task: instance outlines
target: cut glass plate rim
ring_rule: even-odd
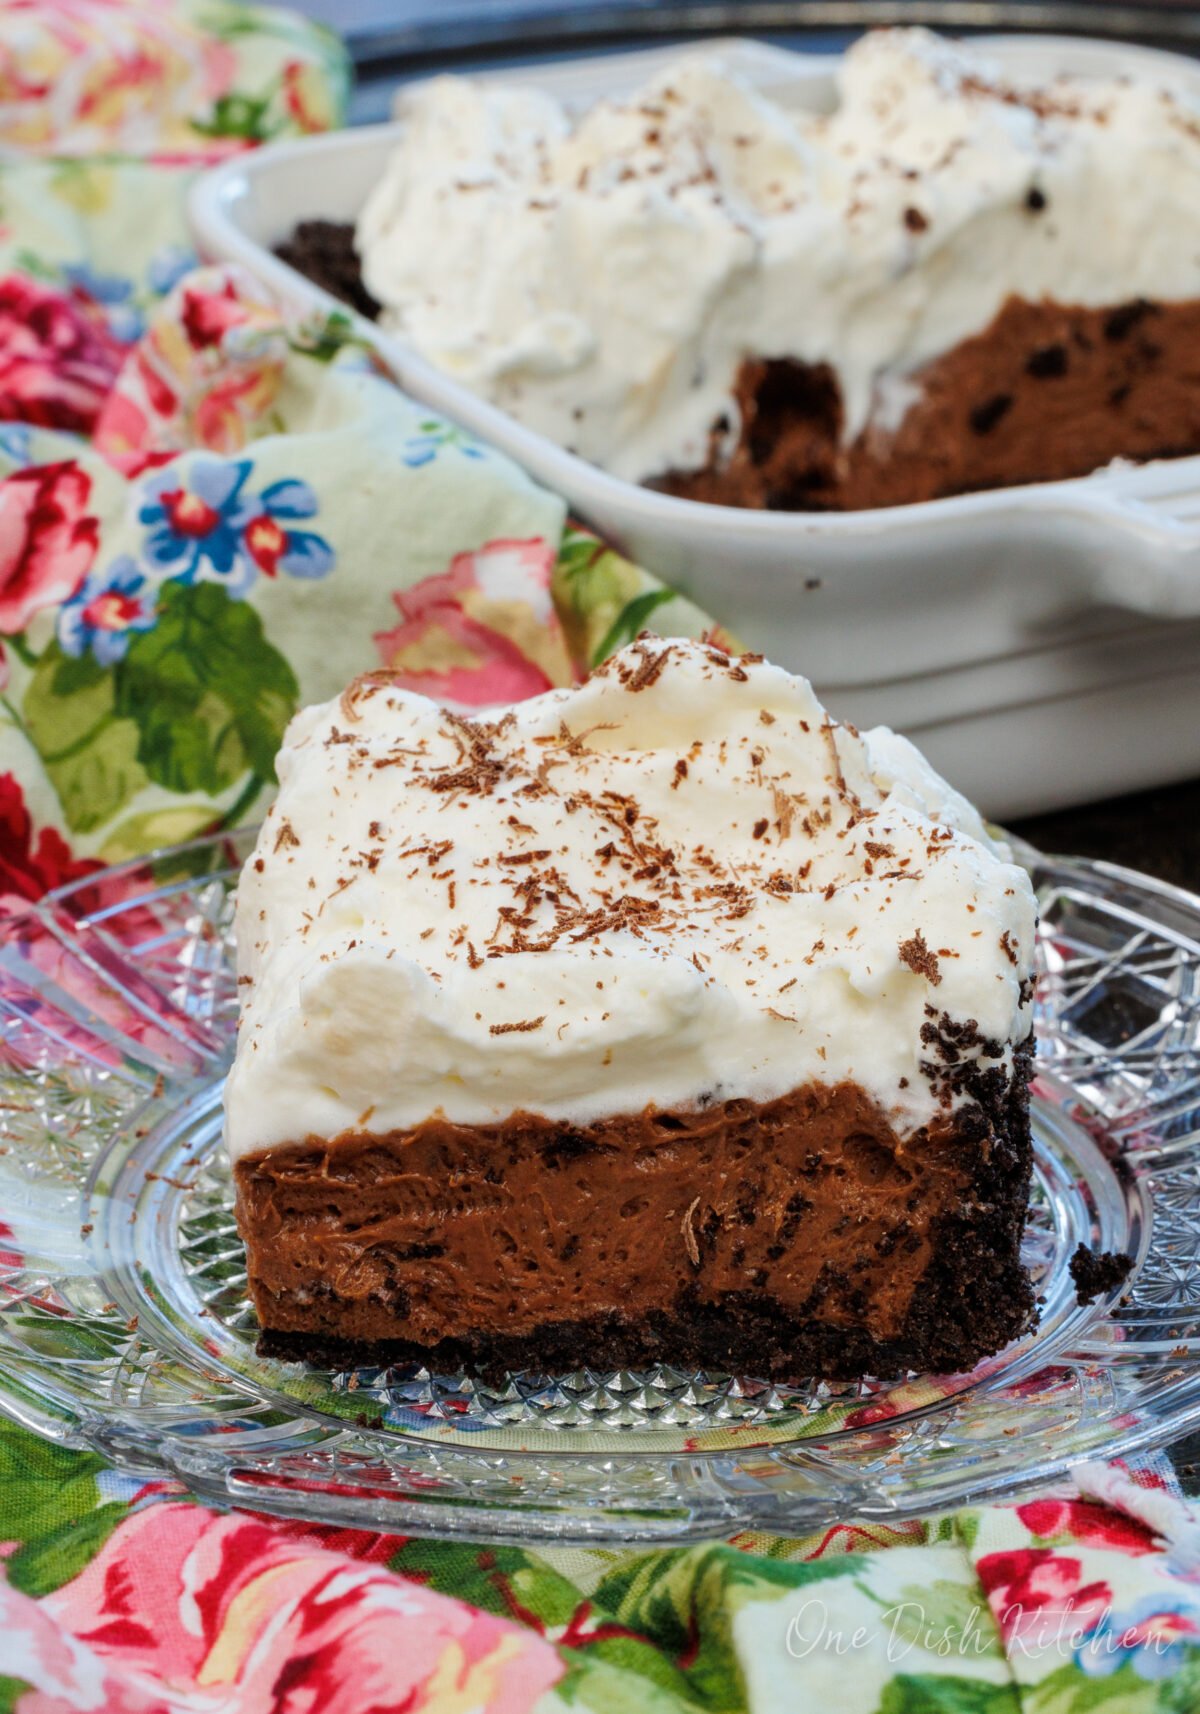
[[[126,1470],[181,1479],[207,1499],[311,1518],[496,1540],[676,1540],[733,1529],[806,1530],[838,1517],[901,1519],[1061,1473],[1072,1463],[1162,1444],[1200,1419],[1200,898],[1116,866],[1019,849],[1043,897],[1039,1007],[1043,1047],[1036,1101],[1040,1180],[1027,1251],[1048,1292],[1044,1329],[967,1377],[766,1388],[661,1369],[644,1376],[519,1377],[505,1389],[393,1370],[331,1376],[254,1357],[213,1114],[237,1000],[229,956],[228,891],[254,832],[217,835],[87,875],[0,924],[0,1070],[11,1148],[0,1164],[0,1302],[0,1412],[63,1443],[92,1447]],[[1068,1248],[1077,1239],[1134,1253],[1131,1281],[1082,1309],[1063,1282]]]

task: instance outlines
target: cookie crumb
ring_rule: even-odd
[[[1116,1252],[1099,1252],[1080,1243],[1071,1258],[1069,1269],[1076,1291],[1077,1302],[1082,1306],[1091,1303],[1098,1297],[1114,1289],[1126,1280],[1132,1267],[1132,1258]]]

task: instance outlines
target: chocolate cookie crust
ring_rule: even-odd
[[[276,247],[275,254],[300,274],[368,319],[374,320],[379,316],[380,306],[363,283],[361,265],[354,247],[354,226],[315,218],[299,223],[288,239]]]

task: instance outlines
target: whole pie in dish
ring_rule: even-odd
[[[916,29],[868,34],[839,61],[835,110],[814,114],[804,81],[760,91],[707,52],[683,57],[632,95],[573,116],[540,91],[446,77],[416,86],[402,101],[403,132],[354,229],[308,222],[280,252],[294,265],[379,318],[429,361],[527,426],[618,476],[703,501],[787,509],[870,509],[1003,485],[1079,476],[1120,457],[1141,460],[1200,451],[1200,95],[1157,66],[1117,78],[1016,82],[978,51]]]
[[[280,792],[240,882],[236,912],[242,1021],[225,1106],[250,1283],[268,1352],[328,1362],[418,1360],[445,1371],[676,1365],[777,1377],[960,1370],[1027,1328],[1034,1298],[1018,1253],[1032,1169],[1028,1109],[1035,902],[1027,875],[905,739],[835,724],[802,678],[705,644],[641,637],[578,686],[483,714],[457,714],[372,674],[293,720],[279,762]]]

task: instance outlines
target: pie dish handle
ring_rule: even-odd
[[[1072,496],[1078,522],[1086,526],[1089,565],[1093,576],[1092,594],[1099,602],[1154,618],[1200,619],[1200,457],[1154,465],[1109,470]]]

